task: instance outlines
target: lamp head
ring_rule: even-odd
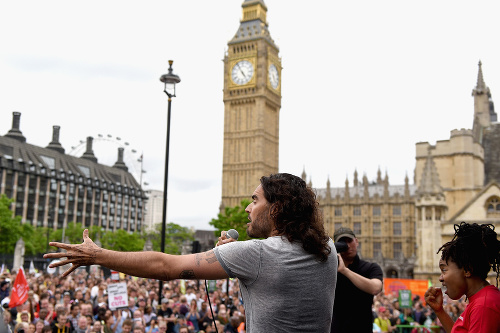
[[[164,74],[160,77],[160,81],[164,83],[164,91],[169,97],[175,97],[175,88],[176,84],[180,82],[181,80],[179,76],[175,74],[173,74],[172,63],[173,65],[173,60],[169,60],[169,66],[168,73]]]

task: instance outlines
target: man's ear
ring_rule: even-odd
[[[272,203],[269,210],[269,215],[274,219],[276,219],[277,216],[279,211],[279,207],[278,203]]]

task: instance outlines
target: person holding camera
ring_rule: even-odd
[[[365,261],[359,258],[357,251],[359,243],[352,229],[341,227],[334,232],[334,239],[339,261],[332,323],[331,328],[331,332],[339,333],[348,332],[372,332],[373,328],[373,320],[372,307],[374,295],[376,295],[382,291],[383,272],[378,264]]]

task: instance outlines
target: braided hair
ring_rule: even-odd
[[[490,224],[483,224],[460,222],[462,223],[454,225],[455,234],[452,240],[441,246],[437,253],[442,252],[441,259],[447,262],[450,258],[459,268],[463,268],[466,271],[485,280],[489,271],[492,269],[496,272],[496,285],[498,288],[500,272],[500,242],[497,238],[494,225]]]

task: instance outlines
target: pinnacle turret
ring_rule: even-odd
[[[420,195],[442,195],[443,191],[441,187],[439,177],[435,163],[433,159],[429,150],[424,167],[422,174],[421,181],[417,190]]]

